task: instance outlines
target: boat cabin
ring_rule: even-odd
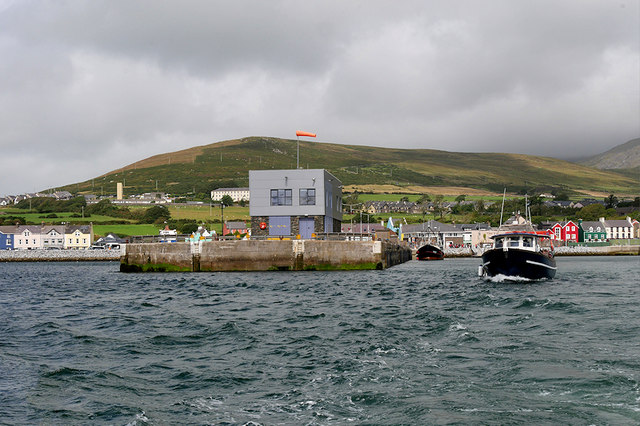
[[[502,234],[493,236],[495,249],[518,249],[534,251],[539,249],[538,243],[539,235],[531,234]]]

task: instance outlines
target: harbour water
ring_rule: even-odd
[[[434,262],[413,261],[382,271],[342,272],[195,273],[121,274],[117,262],[0,263],[0,424],[278,424],[639,424],[640,416],[640,257],[558,257],[558,273],[553,281],[518,283],[485,281],[477,276],[478,259],[450,259]]]

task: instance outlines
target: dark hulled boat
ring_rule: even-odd
[[[510,231],[493,236],[494,243],[492,248],[482,254],[482,264],[479,269],[479,275],[491,277],[501,275],[511,278],[522,278],[531,280],[552,279],[556,273],[556,264],[552,248],[542,243],[550,237],[543,235],[539,235],[534,232],[520,231]]]
[[[419,260],[444,260],[444,252],[439,248],[431,244],[425,244],[418,249],[416,253],[416,258]]]

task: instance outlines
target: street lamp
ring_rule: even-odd
[[[226,207],[224,203],[222,202],[220,203],[221,213],[221,234],[224,239],[224,208]]]

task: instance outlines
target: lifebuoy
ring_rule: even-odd
[[[267,224],[265,222],[261,222],[259,225],[260,229],[263,230],[267,228]]]

